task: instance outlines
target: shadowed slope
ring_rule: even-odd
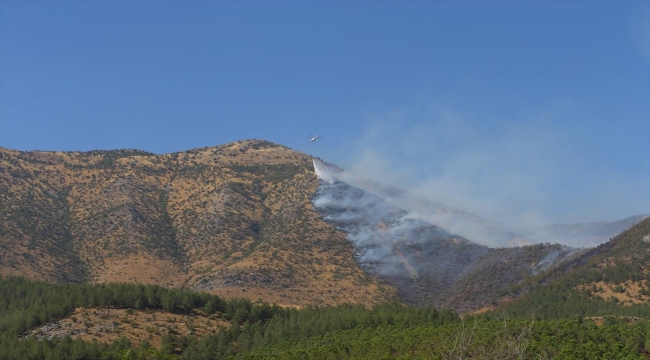
[[[385,201],[382,192],[371,193],[332,177],[323,176],[322,171],[318,174],[323,179],[314,199],[314,206],[324,219],[348,234],[348,238],[357,248],[357,261],[364,269],[396,287],[400,300],[413,305],[430,305],[448,308],[463,312],[491,305],[516,294],[510,290],[514,285],[565,260],[574,254],[576,250],[560,245],[543,244],[506,248],[490,248],[473,242],[452,233],[394,205],[401,201]],[[332,167],[332,173],[338,171]]]

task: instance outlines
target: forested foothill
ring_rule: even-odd
[[[509,315],[503,312],[461,319],[457,313],[426,307],[415,308],[395,303],[388,303],[368,309],[361,305],[344,305],[319,307],[287,308],[239,299],[225,300],[213,295],[187,290],[169,289],[155,285],[117,284],[92,285],[86,284],[53,284],[14,277],[0,278],[0,359],[256,359],[260,358],[343,359],[415,358],[436,359],[483,358],[490,359],[551,358],[580,359],[640,359],[647,358],[650,321],[609,316],[597,322],[585,317],[568,320],[542,320],[534,315]],[[97,340],[85,341],[67,336],[44,339],[26,335],[33,329],[69,315],[78,307],[112,309],[156,309],[177,314],[198,311],[216,316],[231,323],[206,336],[189,335],[181,336],[170,332],[163,335],[161,346],[153,346],[147,340],[136,344],[124,337],[109,344]]]

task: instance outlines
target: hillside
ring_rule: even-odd
[[[135,150],[76,152],[15,151],[0,148],[0,275],[21,275],[29,278],[57,282],[128,282],[205,290],[226,297],[239,297],[295,305],[355,302],[369,304],[389,300],[395,292],[363,272],[355,263],[352,246],[343,233],[321,219],[312,209],[310,197],[319,185],[309,156],[266,141],[250,140],[213,147],[161,155]]]
[[[550,318],[568,318],[588,316],[603,316],[614,315],[650,318],[650,234],[650,218],[647,218],[609,241],[536,277],[529,279],[518,286],[533,292],[504,307],[507,312],[518,316],[531,313]]]

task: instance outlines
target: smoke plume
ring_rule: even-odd
[[[357,263],[366,271],[379,275],[398,288],[402,298],[413,304],[434,303],[443,306],[444,292],[462,288],[466,285],[453,285],[488,271],[501,282],[499,286],[516,283],[528,275],[543,271],[569,258],[578,250],[560,245],[543,244],[521,247],[531,243],[504,225],[486,220],[474,215],[440,204],[420,199],[398,188],[385,185],[314,159],[314,169],[321,182],[312,201],[315,209],[325,220],[347,234],[347,238],[355,245]]]
[[[357,261],[368,270],[384,275],[400,275],[413,278],[419,277],[417,266],[404,249],[408,246],[436,239],[451,237],[446,231],[416,217],[383,198],[368,190],[368,183],[346,172],[314,159],[314,167],[321,183],[313,200],[314,208],[325,217],[324,219],[334,224],[341,230],[347,233],[348,239],[355,245]]]
[[[493,247],[504,247],[525,245],[532,243],[505,225],[487,220],[463,211],[434,202],[421,199],[401,189],[383,184],[326,164],[319,160],[314,160],[314,170],[323,183],[313,204],[318,208],[322,208],[326,205],[342,209],[340,214],[330,215],[330,220],[346,220],[352,215],[361,222],[371,224],[393,224],[385,232],[406,237],[413,232],[411,226],[433,225],[482,245]],[[374,238],[375,234],[370,227],[366,227],[350,235],[355,244],[363,246],[367,243],[366,238]],[[343,184],[362,191],[343,191]],[[390,220],[386,219],[387,214],[395,214]]]

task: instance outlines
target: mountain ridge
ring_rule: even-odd
[[[441,306],[464,312],[495,304],[529,291],[517,284],[539,276],[569,258],[587,255],[564,247],[545,243],[528,246],[493,249],[464,237],[413,211],[443,213],[451,208],[414,199],[400,200],[403,190],[366,179],[364,183],[355,180],[337,190],[318,171],[318,161],[339,177],[345,175],[345,170],[287,147],[262,140],[246,140],[160,155],[134,149],[59,152],[41,151],[24,152],[0,148],[0,276],[17,275],[54,282],[130,282],[200,290],[226,297],[240,297],[289,305],[337,304],[347,302],[369,305],[397,299],[409,304]],[[458,214],[511,240],[523,239],[518,235],[459,209]],[[319,206],[323,191],[334,197],[351,197],[352,201],[343,207]],[[328,219],[328,212],[367,217],[350,222]],[[363,233],[372,235],[362,244],[353,237]],[[551,271],[548,280],[558,276]]]

